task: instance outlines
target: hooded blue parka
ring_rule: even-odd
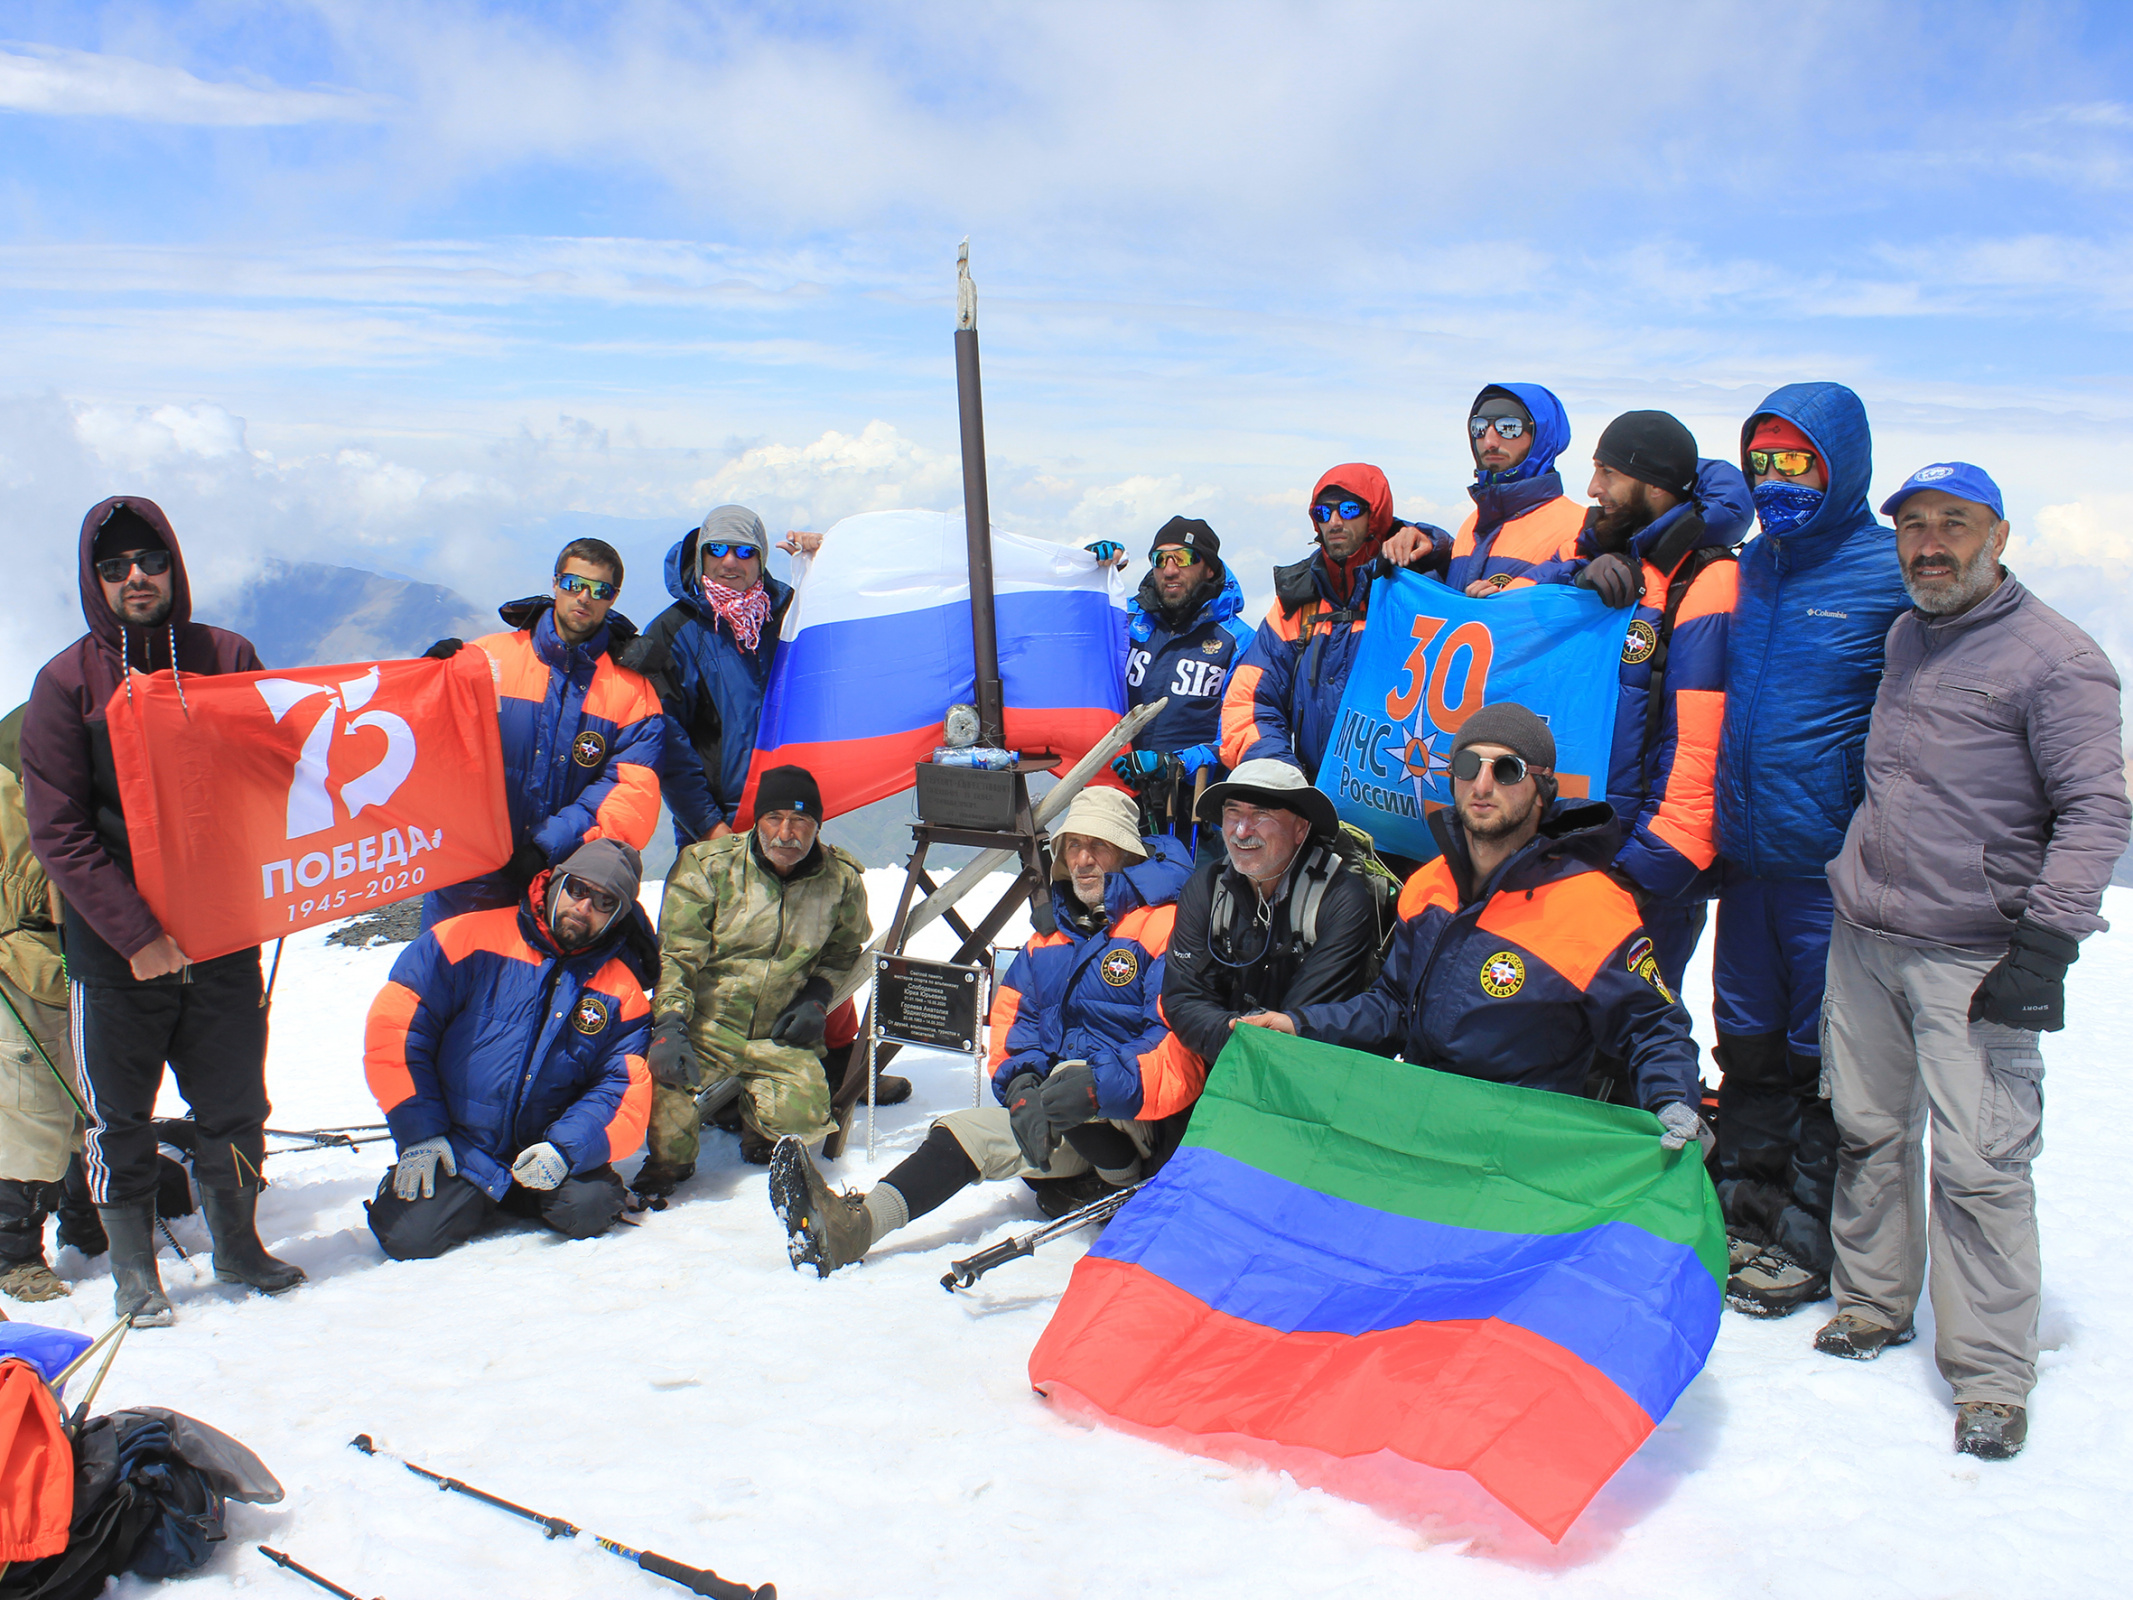
[[[1582,502],[1567,500],[1555,461],[1570,442],[1571,428],[1560,400],[1544,386],[1526,383],[1491,383],[1476,396],[1475,407],[1496,394],[1510,395],[1527,409],[1534,421],[1533,444],[1517,465],[1502,473],[1477,472],[1468,491],[1476,507],[1456,534],[1445,581],[1460,593],[1477,580],[1494,577],[1510,585],[1528,580],[1532,565],[1567,554],[1584,516]],[[1507,535],[1503,532],[1510,523],[1519,525]]]
[[[1235,575],[1216,557],[1210,557],[1221,569],[1221,582],[1174,631],[1167,623],[1151,572],[1128,605],[1127,701],[1129,709],[1166,696],[1169,704],[1134,738],[1134,749],[1178,755],[1188,776],[1203,768],[1219,768],[1220,721],[1224,693],[1233,667],[1254,639],[1255,629],[1241,619],[1243,596]]]
[[[1742,425],[1742,470],[1757,417],[1777,416],[1799,428],[1820,455],[1829,478],[1821,506],[1802,526],[1781,537],[1761,532],[1742,552],[1728,651],[1727,700],[1717,764],[1717,826],[1720,853],[1749,876],[1766,879],[1819,879],[1842,848],[1850,818],[1864,796],[1863,746],[1884,660],[1884,640],[1896,617],[1909,607],[1891,529],[1877,522],[1870,507],[1871,437],[1863,403],[1843,384],[1821,382],[1788,385],[1773,392]]]

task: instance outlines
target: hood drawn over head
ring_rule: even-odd
[[[1790,535],[1795,539],[1810,539],[1819,534],[1845,531],[1875,522],[1867,496],[1872,472],[1870,428],[1862,400],[1845,385],[1828,381],[1788,384],[1771,393],[1742,423],[1739,465],[1748,474],[1747,453],[1757,420],[1765,415],[1781,417],[1801,430],[1821,457],[1828,480],[1822,506]]]
[[[1369,506],[1368,539],[1364,554],[1375,554],[1371,547],[1383,540],[1391,531],[1394,519],[1392,494],[1385,474],[1375,466],[1363,463],[1347,463],[1329,469],[1320,478],[1312,491],[1311,503],[1315,503],[1328,487],[1338,487],[1362,499]]]
[[[702,529],[690,530],[667,551],[663,573],[668,593],[701,620],[711,621],[711,614],[700,583],[700,563],[697,556],[697,548]],[[790,586],[771,576],[768,570],[766,549],[762,582],[771,597],[774,617],[782,614],[782,608],[792,592]],[[766,628],[766,633],[775,633],[775,628]]]
[[[1475,476],[1478,483],[1507,483],[1523,481],[1553,471],[1559,454],[1569,445],[1571,433],[1566,410],[1554,393],[1541,385],[1525,383],[1490,383],[1481,390],[1470,407],[1469,417],[1485,401],[1498,395],[1511,397],[1523,405],[1534,420],[1533,443],[1526,456],[1510,470],[1500,473],[1484,473],[1477,465]]]
[[[171,554],[172,602],[167,623],[158,626],[178,627],[190,622],[191,594],[182,552],[167,516],[154,502],[139,496],[115,496],[98,503],[84,517],[79,536],[79,581],[83,614],[91,634],[116,649],[122,648],[123,628],[119,618],[107,602],[95,568],[97,538],[107,522],[115,517],[137,517]]]

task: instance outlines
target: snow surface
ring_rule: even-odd
[[[2133,1107],[2121,1043],[2133,1029],[2133,941],[2098,936],[2069,976],[2071,1027],[2048,1043],[2047,1149],[2036,1165],[2048,1279],[2031,1443],[2018,1461],[1993,1465],[1951,1453],[1952,1407],[1932,1364],[1930,1307],[1918,1342],[1868,1366],[1812,1352],[1821,1307],[1769,1325],[1726,1314],[1709,1368],[1558,1547],[1550,1547],[1458,1475],[1443,1475],[1443,1506],[1401,1523],[1263,1468],[1206,1459],[1060,1417],[1027,1388],[1025,1362],[1087,1238],[1062,1241],[952,1297],[937,1285],[948,1261],[1036,1220],[1019,1184],[977,1186],[828,1282],[790,1270],[761,1169],[741,1164],[733,1137],[708,1130],[698,1176],[671,1209],[581,1243],[514,1222],[434,1263],[386,1262],[361,1209],[388,1161],[381,1147],[274,1158],[261,1232],[313,1282],[277,1301],[213,1283],[198,1218],[175,1225],[196,1265],[163,1262],[178,1326],[130,1335],[96,1408],[154,1402],[198,1416],[254,1446],[289,1490],[279,1507],[231,1506],[229,1541],[183,1593],[319,1594],[256,1554],[266,1541],[363,1596],[665,1596],[686,1592],[579,1541],[545,1543],[537,1529],[348,1449],[352,1435],[605,1535],[804,1600],[833,1597],[1268,1596],[2096,1596],[2126,1592],[2113,1528],[2133,1493],[2125,1398],[2133,1367],[2133,1292],[2108,1253],[2127,1237],[2123,1150]],[[347,952],[313,931],[289,940],[276,992],[269,1080],[280,1129],[377,1120],[359,1068],[362,1017],[401,946]],[[834,1175],[863,1186],[918,1144],[930,1114],[970,1103],[968,1059],[906,1052],[895,1067],[918,1081],[913,1104],[883,1111],[877,1160],[853,1145]],[[95,1332],[111,1321],[107,1273],[62,1250],[54,1265],[79,1286],[71,1299],[9,1314]],[[900,873],[870,872],[877,926],[888,918]],[[2112,889],[2105,913],[2133,920],[2133,889]],[[129,1577],[110,1592],[135,1597],[157,1587]],[[1687,987],[1709,996],[1707,955]]]

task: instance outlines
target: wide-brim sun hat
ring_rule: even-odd
[[[1233,798],[1264,808],[1284,809],[1305,817],[1311,824],[1313,833],[1330,837],[1339,831],[1339,817],[1331,797],[1309,783],[1297,767],[1276,759],[1260,759],[1243,762],[1226,779],[1207,788],[1194,808],[1197,820],[1219,826],[1223,802]]]

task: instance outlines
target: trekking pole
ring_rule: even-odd
[[[70,1440],[78,1442],[88,1419],[88,1410],[109,1371],[131,1325],[130,1317],[123,1320],[108,1348],[95,1376],[77,1407],[67,1427]]]
[[[299,1576],[343,1600],[362,1600],[361,1596],[332,1582],[316,1572],[304,1566],[282,1552],[260,1545],[260,1553],[282,1568]]]
[[[0,985],[0,1002],[5,1002],[7,1009],[69,1098],[86,1123],[94,1120],[80,1095],[57,1066],[37,1035],[29,1026],[4,987]]]
[[[130,1317],[120,1317],[102,1333],[95,1337],[81,1353],[50,1381],[49,1386],[57,1396],[69,1380],[108,1342],[121,1336],[130,1325]]]
[[[294,1153],[322,1149],[340,1149],[353,1150],[372,1143],[389,1141],[393,1136],[389,1133],[378,1133],[364,1137],[357,1137],[347,1134],[324,1134],[309,1142],[278,1147],[265,1151],[266,1157],[287,1153]]]
[[[388,1123],[381,1122],[374,1124],[348,1125],[336,1125],[304,1130],[280,1130],[269,1128],[263,1129],[264,1133],[271,1136],[298,1139],[308,1139],[323,1138],[335,1135],[379,1132],[388,1129]]]
[[[709,1569],[689,1567],[653,1552],[634,1549],[594,1533],[593,1541],[601,1548],[630,1561],[642,1569],[668,1579],[712,1600],[777,1600],[773,1583],[754,1587],[724,1579]],[[349,1443],[364,1454],[398,1462],[411,1473],[435,1483],[441,1491],[455,1492],[475,1499],[542,1527],[547,1538],[575,1538],[582,1530],[578,1526],[509,1501],[455,1479],[431,1471],[376,1447],[370,1435],[360,1434]]]
[[[968,1258],[952,1261],[950,1271],[942,1276],[940,1285],[947,1291],[971,1287],[987,1272],[1012,1260],[1030,1256],[1041,1245],[1083,1227],[1109,1220],[1144,1183],[1135,1183],[1060,1217],[1045,1227],[1001,1242]]]
[[[277,940],[274,954],[269,973],[260,1004],[261,1009],[270,1011],[272,996],[285,942],[285,937]]]

